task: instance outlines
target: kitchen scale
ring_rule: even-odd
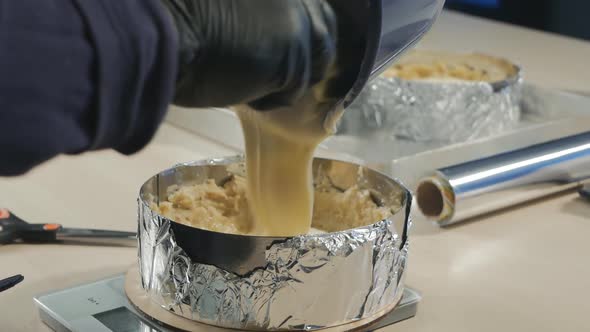
[[[35,297],[34,301],[39,310],[41,320],[55,331],[62,332],[86,332],[90,331],[103,332],[161,332],[184,331],[232,331],[191,321],[171,313],[158,307],[150,301],[140,288],[139,279],[136,269],[131,269],[127,276],[123,274],[113,277]],[[340,331],[354,330],[359,331],[375,331],[415,316],[421,296],[414,290],[406,287],[402,298],[397,306],[390,312],[368,326],[347,328],[346,326],[336,328]],[[132,300],[125,294],[143,294],[138,296],[131,295]],[[332,328],[325,331],[337,330]],[[152,315],[145,314],[150,311]]]

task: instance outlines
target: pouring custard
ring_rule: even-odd
[[[330,133],[340,113],[310,94],[302,99],[295,107],[287,107],[265,112],[260,112],[244,106],[234,108],[242,124],[246,146],[246,161],[247,179],[236,175],[222,184],[217,184],[212,180],[202,184],[170,187],[166,201],[152,207],[163,215],[178,222],[197,227],[225,233],[276,236],[289,236],[307,234],[312,226],[321,231],[337,231],[363,226],[386,218],[391,212],[390,208],[375,204],[369,191],[353,186],[344,191],[334,188],[328,181],[317,183],[314,188],[311,167],[315,149]]]
[[[329,134],[324,122],[330,110],[329,105],[319,102],[313,94],[308,94],[294,106],[281,108],[266,112],[259,112],[246,107],[237,107],[236,111],[238,115],[243,129],[246,151],[247,189],[249,202],[253,220],[253,233],[262,235],[285,236],[303,234],[307,233],[311,227],[314,197],[312,172],[311,165],[316,148]]]

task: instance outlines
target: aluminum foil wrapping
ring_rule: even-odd
[[[388,186],[402,193],[402,207],[388,220],[383,220],[369,226],[341,232],[309,235],[287,238],[275,238],[259,252],[263,262],[245,273],[232,272],[213,264],[198,262],[179,245],[174,222],[155,213],[150,207],[150,195],[161,191],[159,176],[164,176],[181,182],[188,177],[184,173],[224,163],[223,159],[183,165],[164,172],[151,181],[157,181],[156,187],[144,185],[139,201],[139,260],[142,285],[152,299],[164,308],[186,318],[214,325],[244,330],[310,330],[339,325],[373,316],[398,302],[403,292],[403,283],[408,251],[407,234],[411,197],[408,191],[392,179],[387,183],[381,183],[386,176],[373,171],[363,172],[368,177],[362,181],[366,184],[375,183],[375,190]],[[353,164],[317,158],[313,165]],[[337,173],[349,181],[351,173],[343,170],[361,169],[356,166],[337,169]],[[191,228],[207,236],[214,233]],[[235,245],[236,241],[228,240],[229,245]],[[224,175],[216,171],[218,179]],[[200,248],[205,252],[212,248]],[[256,237],[246,237],[255,241]],[[260,241],[269,239],[260,237]]]
[[[366,86],[358,98],[348,109],[339,129],[342,134],[361,129],[384,130],[399,138],[417,141],[441,141],[453,143],[497,134],[516,125],[520,117],[520,104],[522,81],[520,74],[498,83],[451,81],[435,81],[421,80],[411,81],[394,78],[378,77]]]
[[[418,186],[417,193],[418,206],[427,217],[436,221],[442,226],[449,225],[505,208],[560,192],[581,188],[585,184],[590,183],[590,132],[566,137],[508,152],[439,169],[433,175],[423,178]]]

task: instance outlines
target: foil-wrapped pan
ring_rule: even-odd
[[[278,238],[222,234],[181,225],[158,214],[149,207],[151,203],[165,197],[167,187],[174,184],[189,184],[200,183],[211,178],[221,183],[234,174],[243,174],[243,164],[241,158],[234,157],[202,161],[178,165],[151,178],[142,186],[138,203],[139,266],[142,286],[152,300],[168,311],[189,319],[218,326],[243,330],[312,330],[341,325],[371,317],[398,302],[402,296],[408,251],[407,233],[409,228],[411,195],[401,184],[383,174],[355,164],[327,159],[315,159],[313,166],[314,178],[326,177],[341,190],[354,185],[370,190],[376,201],[393,209],[390,217],[367,226],[339,232]]]
[[[345,115],[342,119],[339,128],[339,134],[351,134],[369,129],[376,132],[385,131],[395,137],[421,142],[439,141],[452,143],[494,135],[502,132],[516,125],[519,121],[522,80],[520,69],[515,65],[515,74],[504,80],[496,82],[445,80],[406,80],[394,77],[388,78],[381,76],[368,83],[355,102],[349,106]]]

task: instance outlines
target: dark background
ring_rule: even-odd
[[[541,30],[583,39],[590,40],[590,0],[447,0],[446,7],[452,9],[475,15]]]

